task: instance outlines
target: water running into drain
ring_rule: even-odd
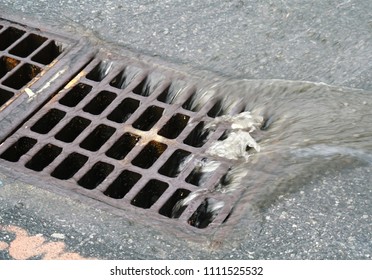
[[[296,190],[312,178],[325,172],[343,168],[352,168],[361,164],[372,164],[372,136],[372,94],[358,90],[332,87],[322,84],[273,80],[247,80],[213,82],[202,92],[198,92],[190,106],[196,108],[212,99],[222,99],[222,116],[207,124],[203,130],[208,130],[224,122],[230,124],[230,131],[224,141],[216,141],[207,152],[209,155],[235,160],[235,164],[226,176],[230,179],[217,185],[213,191],[226,193],[238,189],[243,189],[244,195],[241,201],[258,208],[264,207],[270,204],[281,194]],[[175,205],[174,212],[208,190],[201,188]],[[244,104],[243,113],[231,116],[225,114],[236,101]],[[214,201],[208,201],[209,207],[204,207],[206,211],[214,211],[219,207],[213,207]],[[256,150],[252,153],[247,146],[252,146]],[[247,125],[243,129],[240,125]]]

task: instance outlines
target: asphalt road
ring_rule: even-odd
[[[372,68],[372,5],[370,1],[264,1],[106,1],[42,1],[0,0],[0,14],[19,13],[70,32],[79,32],[101,44],[125,48],[161,60],[172,62],[189,71],[204,70],[235,78],[305,80],[368,90],[372,90],[371,78]],[[0,178],[0,224],[13,225],[27,230],[30,236],[42,236],[50,242],[63,240],[70,252],[78,252],[85,257],[114,259],[180,259],[222,258],[227,259],[372,259],[372,174],[370,165],[366,164],[352,169],[335,170],[300,187],[300,191],[281,196],[275,204],[261,212],[246,216],[220,249],[212,251],[209,247],[167,235],[161,230],[132,223],[114,215],[61,195],[52,193],[2,174]],[[1,231],[0,240],[8,244],[14,237],[14,233]],[[0,259],[14,257],[5,250],[0,251]]]
[[[78,1],[64,0],[59,1],[9,0],[0,0],[0,6],[48,22],[66,30],[82,27],[80,32],[89,31],[106,43],[111,42],[137,52],[201,69],[205,69],[238,78],[304,80],[371,90],[372,55],[371,44],[372,14],[370,1],[331,1],[290,0],[272,1],[213,0],[199,1],[165,0],[161,1],[129,1],[107,0]]]

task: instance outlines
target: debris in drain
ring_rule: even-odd
[[[229,131],[222,141],[217,141],[208,148],[207,152],[209,155],[221,157],[234,160],[244,159],[247,161],[249,157],[247,152],[247,147],[253,147],[258,153],[260,150],[260,146],[250,134],[262,125],[263,119],[261,116],[254,116],[249,112],[244,112],[234,116],[222,116],[216,118],[206,126],[206,129],[213,129],[217,126],[222,124],[224,125],[228,125],[228,131]]]

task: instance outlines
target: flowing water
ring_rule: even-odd
[[[260,208],[272,203],[279,194],[294,191],[305,184],[312,178],[340,168],[352,168],[359,165],[372,164],[372,93],[364,91],[333,87],[322,84],[276,80],[233,80],[217,82],[211,85],[204,92],[213,92],[212,96],[223,98],[221,110],[228,110],[231,104],[237,101],[244,106],[243,110],[251,115],[238,114],[233,118],[227,120],[231,125],[233,138],[237,139],[238,133],[248,133],[254,140],[244,137],[237,141],[256,149],[243,150],[236,142],[223,141],[226,145],[222,153],[216,152],[224,157],[237,159],[237,163],[231,172],[229,180],[222,189],[227,192],[231,189],[242,188],[246,189],[243,200],[251,206]],[[222,116],[217,120],[227,121]],[[216,190],[221,191],[220,185]]]

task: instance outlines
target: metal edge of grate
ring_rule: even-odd
[[[50,98],[50,93],[64,86],[64,82],[72,78],[81,67],[94,56],[96,50],[90,46],[87,40],[74,37],[60,32],[56,33],[39,26],[36,23],[14,18],[8,19],[0,16],[0,35],[7,37],[2,42],[2,47],[0,50],[0,59],[6,63],[3,68],[7,68],[0,77],[0,89],[2,94],[7,93],[6,98],[2,98],[0,109],[0,140],[2,140],[10,134],[14,128],[19,126],[29,115]]]

